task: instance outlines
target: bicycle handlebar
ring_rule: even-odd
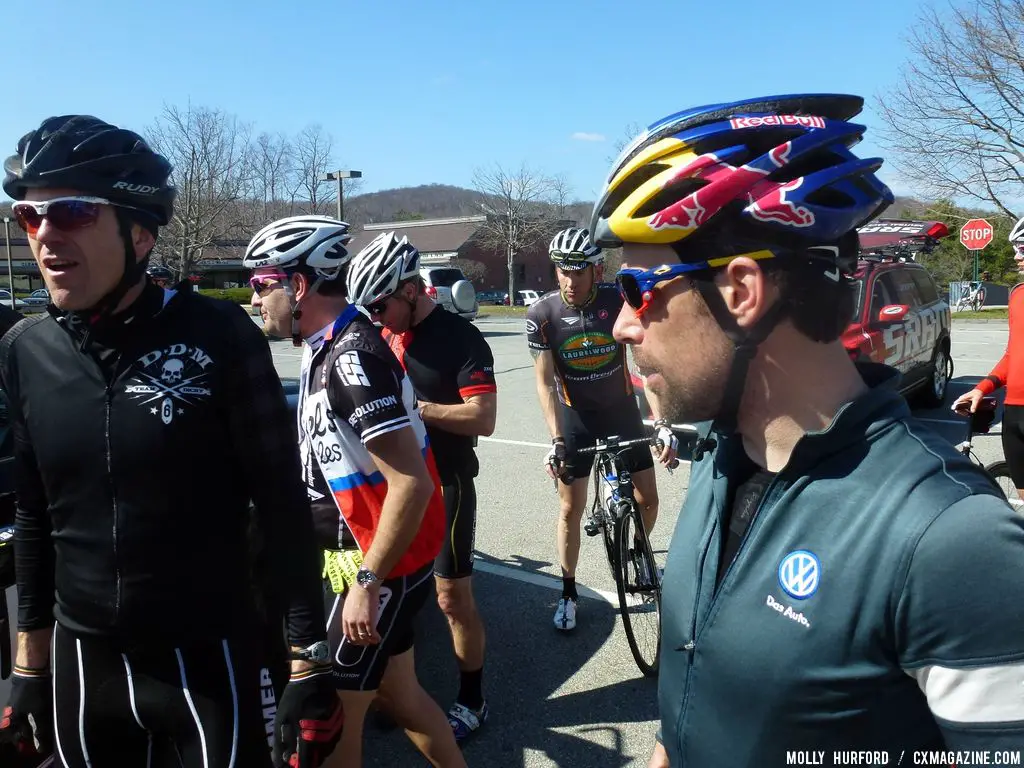
[[[638,438],[628,440],[608,439],[600,440],[593,446],[576,448],[575,452],[579,454],[595,454],[605,452],[612,452],[643,444],[650,445],[656,445],[661,442],[654,436],[650,437]]]

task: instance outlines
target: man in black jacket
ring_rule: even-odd
[[[245,312],[230,304],[147,282],[145,271],[159,226],[169,223],[175,194],[168,163],[137,135],[86,115],[48,118],[22,139],[5,165],[4,191],[15,200],[12,213],[25,232],[53,302],[46,312],[21,324],[0,341],[0,376],[9,399],[16,465],[16,563],[19,600],[17,648],[11,698],[0,725],[0,735],[30,730],[38,747],[53,747],[59,765],[75,766],[177,761],[206,767],[270,765],[272,740],[277,764],[297,750],[302,766],[316,766],[340,733],[341,715],[329,673],[319,573],[310,513],[285,401],[266,341]],[[293,674],[279,701],[263,661],[266,630],[258,614],[249,565],[249,501],[268,544],[266,582],[280,588],[267,601],[286,613]],[[323,739],[304,742],[316,730]]]
[[[12,308],[0,303],[0,338],[24,317],[23,315]]]

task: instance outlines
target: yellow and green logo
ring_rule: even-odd
[[[598,370],[612,363],[618,353],[618,346],[613,337],[606,333],[601,332],[578,333],[568,338],[559,348],[560,354],[567,366],[576,371],[589,372]]]

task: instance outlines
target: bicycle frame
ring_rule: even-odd
[[[597,519],[594,512],[601,503],[603,483],[611,484],[613,476],[616,484],[612,489],[611,499],[636,506],[635,492],[631,476],[622,455],[629,449],[637,445],[653,445],[656,440],[655,436],[622,441],[615,435],[596,442],[594,446],[577,449],[578,454],[595,454],[594,472],[595,480],[595,496],[592,502],[589,513],[594,525],[603,525],[614,524],[618,517],[618,504],[604,510],[608,514],[608,519]],[[592,533],[588,524],[587,531],[588,535],[596,535],[596,528]]]

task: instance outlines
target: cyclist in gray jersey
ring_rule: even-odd
[[[537,390],[545,420],[552,437],[552,447],[545,460],[548,473],[557,479],[560,504],[557,538],[564,590],[554,614],[554,626],[563,632],[575,629],[578,600],[575,579],[580,547],[580,523],[587,499],[588,482],[594,455],[577,455],[576,449],[595,444],[596,439],[614,435],[629,439],[644,436],[645,430],[625,360],[625,347],[612,337],[612,327],[623,301],[613,285],[600,282],[603,257],[600,249],[592,245],[587,229],[569,228],[555,234],[548,251],[555,266],[560,288],[545,295],[530,307],[527,317],[528,344],[534,357]],[[650,533],[657,518],[658,500],[651,451],[641,446],[628,449],[626,457],[645,525]],[[658,459],[667,465],[674,459],[678,441],[665,423],[658,421],[655,428],[665,447],[658,452]]]

